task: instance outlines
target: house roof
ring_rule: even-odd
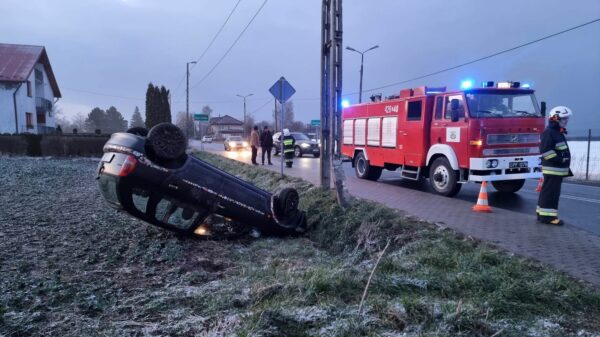
[[[23,45],[7,44],[0,43],[0,82],[26,82],[37,63],[42,63],[44,67],[55,97],[62,97],[55,77],[52,70],[45,48],[41,46]]]
[[[223,115],[225,116],[211,118],[209,122],[212,125],[243,125],[244,123],[228,115]]]

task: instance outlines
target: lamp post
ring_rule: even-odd
[[[188,128],[190,119],[189,112],[189,64],[195,64],[198,62],[194,61],[191,61],[186,63],[186,131],[186,135],[189,139],[189,130]]]
[[[251,92],[250,94],[243,96],[245,95],[241,95],[237,94],[236,96],[237,96],[243,99],[243,105],[244,109],[243,120],[244,125],[243,128],[243,137],[245,138],[246,117],[246,98],[253,95]]]
[[[359,103],[363,102],[362,101],[362,93],[363,73],[363,68],[364,54],[369,51],[380,47],[376,45],[374,46],[361,52],[349,46],[346,47],[347,50],[353,51],[359,53],[361,56],[360,78],[359,97]]]

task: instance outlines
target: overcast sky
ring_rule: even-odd
[[[114,104],[129,121],[136,104],[144,111],[145,90],[149,81],[171,89],[174,113],[185,110],[185,63],[198,59],[238,0],[159,1],[155,0],[0,0],[0,43],[45,45],[63,96],[59,106],[68,116],[80,112],[87,114],[95,105],[105,109]],[[406,1],[398,0],[345,0],[344,5],[344,45],[363,50],[377,44],[380,48],[365,54],[364,89],[383,86],[446,68],[522,44],[589,21],[600,18],[600,0],[507,0],[499,1],[455,0]],[[202,83],[195,85],[220,59],[265,0],[242,0],[218,39],[191,72],[190,111],[198,111],[208,103],[217,115],[227,114],[242,119],[242,101],[235,94],[255,94],[248,99],[248,112],[254,114],[257,121],[271,119],[273,105],[268,89],[280,76],[285,76],[297,90],[293,99],[297,119],[306,121],[319,118],[320,32],[321,0],[269,0],[245,33],[220,65]],[[477,83],[486,80],[517,80],[529,82],[537,91],[538,100],[547,100],[549,106],[564,105],[571,107],[576,115],[570,128],[600,128],[600,21],[590,25],[526,47],[458,69],[405,84],[377,90],[385,95],[397,93],[401,88],[423,85],[457,87],[463,78],[472,78]],[[360,55],[347,51],[344,55],[344,93],[358,92]],[[351,103],[358,102],[358,95],[347,96]],[[366,92],[363,99],[367,99],[371,92]]]

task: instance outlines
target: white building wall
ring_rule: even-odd
[[[14,110],[13,101],[13,97],[12,95],[16,87],[10,84],[6,83],[0,83],[0,133],[11,133],[11,134],[15,132]]]
[[[0,133],[15,133],[15,118],[13,98],[13,94],[18,87],[16,96],[18,132],[21,133],[27,132],[32,133],[38,133],[38,128],[36,106],[36,97],[42,97],[54,103],[53,91],[51,87],[45,70],[42,64],[38,63],[34,68],[41,69],[43,76],[43,84],[40,86],[36,86],[35,79],[35,71],[32,71],[28,79],[31,82],[32,94],[30,98],[27,94],[27,83],[23,82],[19,88],[19,83],[0,83]],[[51,111],[46,113],[46,127],[55,127],[56,123],[54,114]],[[32,113],[32,122],[33,128],[27,128],[26,121],[26,113]]]

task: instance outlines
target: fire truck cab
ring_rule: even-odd
[[[415,180],[429,178],[432,188],[439,194],[452,196],[458,193],[463,183],[489,181],[499,192],[517,192],[528,178],[541,178],[539,146],[540,136],[544,128],[545,103],[540,108],[531,88],[518,82],[485,82],[479,89],[464,83],[460,91],[446,91],[445,87],[441,88],[421,87],[401,90],[399,96],[391,96],[381,101],[381,95],[372,97],[372,102],[349,106],[343,109],[342,155],[351,161],[357,176],[364,179],[378,180],[383,170],[399,170],[403,178]]]

